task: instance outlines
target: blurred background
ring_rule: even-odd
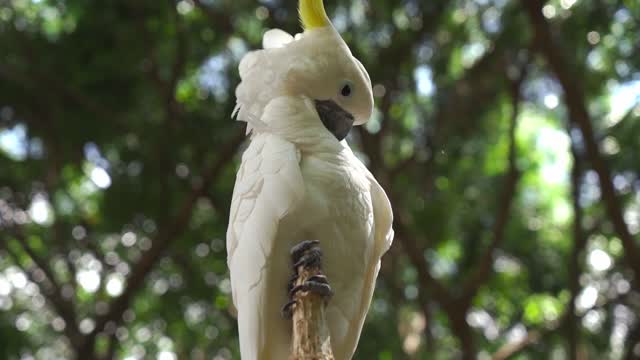
[[[374,85],[376,111],[368,125],[353,130],[349,142],[387,190],[394,206],[396,238],[384,264],[355,359],[630,359],[640,357],[640,121],[640,2],[633,0],[377,0],[327,1],[326,8],[338,30],[368,70]],[[226,265],[225,234],[235,172],[244,146],[244,124],[231,120],[239,59],[249,50],[259,48],[263,31],[276,26],[292,33],[300,32],[295,1],[201,0],[160,1],[0,0],[0,359],[238,359],[236,320],[229,314],[230,287]]]

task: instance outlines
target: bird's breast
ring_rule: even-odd
[[[347,156],[334,158],[324,157],[307,156],[302,159],[301,164],[302,173],[305,183],[306,196],[301,207],[301,215],[308,219],[309,223],[306,230],[327,238],[319,240],[329,247],[348,253],[365,246],[372,231],[373,211],[370,190],[370,184],[366,175],[349,161],[358,160]],[[324,251],[333,251],[329,249]]]
[[[286,220],[286,227],[291,244],[310,239],[320,241],[320,246],[323,252],[323,269],[335,293],[330,306],[337,308],[347,318],[357,316],[366,272],[374,258],[373,210],[369,180],[366,173],[362,173],[363,167],[356,166],[351,161],[358,161],[349,150],[347,156],[332,158],[328,156],[303,156],[300,164],[305,184],[305,197],[301,204]]]
[[[323,255],[323,270],[335,294],[327,306],[327,316],[335,358],[347,358],[353,351],[363,318],[367,312],[363,307],[363,297],[371,294],[365,290],[371,288],[373,279],[369,273],[378,261],[374,251],[374,216],[371,189],[371,175],[347,147],[344,152],[336,154],[321,153],[317,154],[301,154],[300,166],[305,186],[305,195],[299,205],[281,221],[278,232],[278,251],[284,251],[304,240],[319,240]],[[290,276],[288,268],[280,268],[272,274],[283,287]]]

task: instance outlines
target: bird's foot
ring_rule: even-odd
[[[311,292],[323,298],[327,301],[333,294],[333,290],[330,286],[326,277],[320,273],[321,269],[322,252],[319,247],[319,241],[315,240],[308,240],[295,245],[291,250],[291,258],[293,265],[293,276],[291,277],[287,288],[289,300],[282,308],[282,315],[287,318],[291,318],[293,313],[293,307],[297,302],[296,295],[300,292]],[[307,278],[300,282],[299,278],[302,274],[306,274]]]
[[[328,299],[333,295],[333,291],[328,283],[327,278],[323,275],[317,275],[309,277],[304,283],[294,286],[291,290],[289,294],[290,298],[294,298],[295,294],[300,291],[305,292],[312,292],[324,298]]]
[[[309,250],[316,249],[319,251],[320,249],[318,248],[319,242],[318,240],[305,240],[296,245],[292,247],[290,251],[292,262],[294,264],[298,263],[299,261]],[[294,270],[298,270],[294,266]]]
[[[291,319],[293,316],[293,306],[298,302],[295,300],[290,300],[282,307],[281,312],[282,316],[287,319]]]

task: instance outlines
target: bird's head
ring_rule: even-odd
[[[318,114],[324,125],[339,141],[346,137],[353,125],[360,125],[365,123],[371,116],[373,109],[373,99],[371,83],[369,76],[363,65],[353,55],[344,41],[331,23],[325,11],[322,0],[299,0],[299,13],[304,32],[298,40],[293,42],[299,50],[290,65],[287,77],[290,92],[294,94],[303,94],[313,101]]]

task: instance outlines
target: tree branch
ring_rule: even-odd
[[[452,307],[452,297],[447,290],[430,272],[428,263],[423,254],[423,250],[418,248],[417,243],[409,234],[406,224],[397,216],[393,226],[395,231],[396,237],[402,245],[408,257],[418,274],[418,281],[421,289],[429,289],[437,303],[444,308]]]
[[[513,342],[505,344],[494,353],[491,360],[504,360],[514,356],[525,350],[530,345],[539,342],[541,339],[566,326],[567,322],[571,321],[570,307],[567,307],[563,313],[556,319],[544,324],[539,328],[528,331],[528,335],[523,339]],[[629,295],[629,293],[621,294],[603,303],[597,304],[589,310],[596,310],[606,308],[620,303],[626,299]],[[583,317],[578,315],[577,319],[578,321]]]
[[[97,318],[93,332],[88,335],[82,350],[91,351],[96,336],[109,321],[118,321],[123,313],[127,308],[135,295],[143,286],[144,280],[156,263],[163,255],[166,249],[176,240],[189,224],[194,207],[197,201],[214,182],[221,172],[226,164],[242,143],[244,135],[239,133],[228,143],[222,147],[219,155],[212,165],[205,170],[201,186],[195,187],[184,202],[174,219],[169,225],[159,231],[157,236],[152,242],[151,248],[143,254],[139,262],[134,266],[128,279],[127,284],[122,294],[113,300],[109,305],[109,312]]]
[[[16,67],[8,63],[0,63],[0,77],[26,88],[36,93],[45,91],[39,88],[34,89],[35,84],[46,84],[48,88],[46,92],[56,94],[61,98],[86,110],[87,111],[96,115],[102,119],[117,119],[116,113],[111,109],[96,101],[82,92],[75,89],[62,80],[58,79],[52,72],[41,72],[37,71],[38,67],[32,64],[29,68],[30,75],[25,74]]]
[[[516,355],[525,349],[531,344],[536,343],[541,337],[541,332],[537,330],[529,331],[525,337],[519,341],[513,342],[508,343],[499,348],[497,352],[492,355],[492,360],[505,360],[512,357]]]
[[[509,219],[510,211],[516,192],[517,185],[520,175],[516,162],[517,154],[516,133],[517,123],[517,119],[519,115],[521,92],[521,87],[526,75],[526,71],[521,71],[519,78],[511,83],[511,88],[512,112],[510,120],[509,135],[508,171],[505,177],[504,191],[495,218],[493,229],[493,239],[488,247],[480,258],[477,265],[473,267],[473,274],[464,282],[463,289],[462,302],[465,304],[470,304],[480,288],[488,279],[491,273],[494,253],[503,241],[506,227]]]
[[[635,325],[629,332],[627,336],[626,343],[625,348],[626,346],[626,351],[624,357],[625,360],[629,360],[638,359],[638,354],[634,352],[636,347],[640,342],[640,320],[636,319]]]
[[[492,360],[506,360],[518,354],[523,351],[529,346],[538,342],[544,337],[548,336],[556,330],[562,327],[569,319],[568,313],[565,311],[559,318],[541,326],[541,328],[529,330],[524,338],[513,342],[509,342],[500,347],[492,356]]]
[[[397,197],[390,193],[391,202],[394,206],[396,237],[403,247],[412,264],[417,271],[420,291],[418,300],[426,315],[429,310],[428,296],[432,296],[436,303],[442,308],[450,322],[452,329],[456,336],[460,340],[463,358],[470,359],[475,356],[473,341],[473,331],[466,322],[466,312],[469,306],[467,298],[461,297],[454,297],[441,282],[434,278],[430,272],[428,262],[423,255],[424,251],[418,247],[418,243],[412,236],[408,227],[407,222]],[[389,187],[392,181],[390,169],[386,168],[383,160],[380,155],[382,138],[364,134],[363,138],[369,142],[363,141],[363,148],[372,161],[374,172],[382,180],[386,180]],[[504,63],[504,52],[493,49],[488,53],[471,69],[467,71],[464,78],[458,82],[459,84],[484,75],[488,67],[495,66]],[[452,124],[456,120],[453,115],[459,114],[459,103],[449,101],[441,104],[437,115],[438,123],[443,125],[451,116]],[[497,94],[497,90],[483,90],[482,95]],[[416,163],[409,160],[399,166],[408,166]],[[432,156],[426,166],[433,165],[435,157]],[[455,92],[455,97],[463,97],[462,93]],[[427,289],[429,295],[425,294],[423,289]],[[394,174],[398,174],[397,170],[393,170]],[[486,82],[482,82],[486,89]],[[513,198],[512,194],[506,198]],[[383,112],[387,118],[388,113]]]
[[[581,158],[575,146],[572,146],[573,165],[571,174],[572,194],[572,203],[574,216],[573,223],[573,247],[569,263],[569,287],[571,296],[566,311],[569,318],[567,325],[568,336],[567,336],[569,359],[573,360],[577,359],[578,353],[578,317],[576,313],[576,301],[580,288],[579,280],[580,272],[580,257],[586,245],[587,236],[582,228],[583,211],[579,200],[580,196],[581,180],[583,170]]]
[[[110,335],[109,335],[107,347],[107,351],[104,357],[103,356],[103,360],[110,360],[114,359],[116,354],[119,342],[118,341],[115,331]]]
[[[334,360],[332,350],[329,330],[326,315],[326,298],[311,291],[300,291],[296,292],[293,296],[295,303],[293,306],[292,329],[292,346],[289,360]],[[304,264],[299,266],[295,269],[297,276],[294,286],[303,286],[312,276],[323,276],[322,267],[319,260],[317,263],[308,265]],[[309,254],[309,249],[305,253]]]
[[[229,15],[224,12],[217,11],[217,10],[204,4],[201,0],[193,0],[194,4],[206,15],[217,28],[231,32],[233,28],[232,19]]]
[[[41,287],[46,300],[50,303],[57,313],[65,322],[65,334],[73,346],[77,345],[81,339],[81,335],[76,320],[76,312],[71,303],[64,298],[61,288],[46,261],[39,256],[35,252],[28,244],[22,233],[17,228],[14,232],[14,238],[23,250],[33,262],[44,274],[49,286]],[[5,248],[17,266],[21,266],[19,257],[8,245],[5,237],[2,242],[5,243]],[[32,271],[26,271],[31,282],[38,284],[34,277]]]
[[[562,52],[563,47],[558,45],[553,37],[549,26],[541,11],[544,1],[536,0],[521,0],[523,5],[527,12],[535,34],[534,38],[538,51],[546,60],[553,73],[560,83],[564,93],[564,99],[568,110],[570,122],[580,129],[584,143],[587,156],[599,178],[602,195],[608,214],[616,233],[621,240],[624,249],[624,253],[627,264],[633,272],[636,279],[640,279],[640,253],[637,245],[624,220],[620,201],[613,186],[611,173],[606,162],[600,153],[592,124],[592,120],[586,104],[581,79],[568,64]]]

